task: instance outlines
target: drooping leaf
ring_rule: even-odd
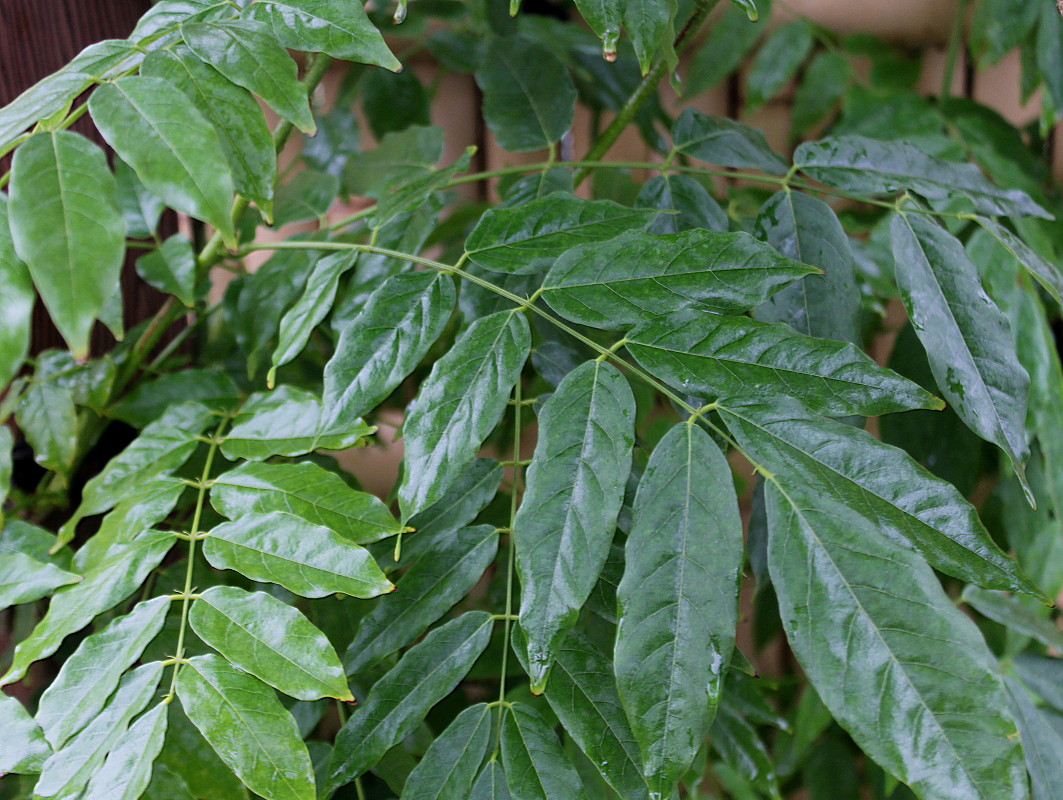
[[[775,96],[792,77],[811,51],[814,41],[812,26],[805,19],[796,19],[779,27],[767,38],[750,67],[746,83],[746,110],[755,109]]]
[[[1040,591],[1021,573],[1016,564],[995,545],[979,519],[976,511],[952,485],[936,478],[900,450],[884,444],[852,426],[822,418],[792,401],[725,401],[719,412],[739,443],[786,486],[800,486],[849,507],[865,510],[874,527],[894,544],[915,549],[941,571],[981,585],[1040,595]]]
[[[688,107],[678,118],[673,129],[673,147],[676,152],[688,155],[708,163],[729,167],[752,167],[771,174],[784,174],[788,169],[787,163],[770,148],[763,134],[759,130],[740,122],[721,117],[709,115]]]
[[[29,348],[31,317],[35,296],[32,280],[26,265],[20,261],[16,252],[9,223],[9,204],[7,195],[0,194],[0,386],[6,386],[17,373],[25,360]]]
[[[136,263],[137,272],[146,282],[155,288],[174,295],[185,305],[191,308],[195,303],[195,293],[196,263],[190,240],[178,232],[169,237],[153,251],[138,259]]]
[[[232,666],[218,656],[212,654],[191,658],[178,672],[177,693],[188,716],[221,758],[251,790],[269,800],[315,800],[314,777],[310,759],[295,722],[270,689],[256,678]]]
[[[624,233],[602,244],[588,244],[568,251],[558,259],[544,280],[543,297],[558,313],[580,324],[609,329],[674,318],[677,313],[689,309],[733,314],[762,303],[776,291],[815,270],[811,267],[780,257],[775,251],[744,233],[724,233],[700,229],[681,233],[660,235],[635,231]]]
[[[690,766],[708,730],[719,700],[725,667],[730,661],[737,624],[737,591],[742,562],[742,526],[729,464],[707,433],[695,424],[679,423],[656,446],[640,482],[633,510],[633,525],[625,549],[625,572],[617,593],[619,612],[615,658],[616,685],[642,752],[641,765],[651,791],[664,797]]]
[[[1054,10],[1049,2],[1039,5],[1040,17],[1037,24],[1037,33],[1035,51],[1035,59],[1040,71],[1044,86],[1057,110],[1063,107],[1063,20],[1058,12],[1058,5]]]
[[[551,800],[564,797],[574,800],[586,800],[578,775],[562,749],[556,735],[538,711],[522,703],[514,703],[504,716],[500,735],[502,758],[509,790],[514,800]]]
[[[118,281],[124,250],[125,225],[116,201],[116,185],[102,150],[82,136],[68,131],[55,131],[33,135],[16,152],[12,162],[9,219],[11,238],[19,258],[26,264],[50,316],[74,354],[81,359],[87,355],[90,329]],[[6,264],[6,271],[13,271],[16,265]]]
[[[468,171],[472,157],[476,151],[476,146],[468,146],[457,160],[445,167],[432,170],[406,183],[391,187],[390,191],[381,194],[370,223],[372,230],[379,230],[403,214],[414,210],[421,206],[437,192],[446,188],[457,174]]]
[[[554,192],[544,197],[519,205],[493,209],[486,212],[467,239],[466,248],[470,261],[488,270],[505,274],[536,274],[552,266],[559,257],[576,246],[593,242],[604,242],[626,231],[645,227],[654,219],[654,215],[646,211],[628,208],[607,200],[589,202],[570,193]]]
[[[434,741],[407,780],[403,791],[404,795],[429,800],[443,800],[468,797],[481,764],[487,752],[491,734],[491,710],[485,703],[479,703],[464,710]]]
[[[398,581],[394,592],[376,601],[370,611],[362,619],[347,650],[344,660],[348,675],[362,672],[416,638],[467,594],[494,560],[498,546],[498,534],[491,525],[482,525],[463,529],[454,534],[445,529],[421,550],[418,556]]]
[[[425,356],[428,350],[441,334],[453,311],[455,296],[453,279],[437,272],[422,271],[393,276],[381,284],[372,294],[359,314],[341,329],[335,354],[325,367],[323,402],[325,419],[333,421],[361,416],[374,408],[391,393]]]
[[[821,496],[770,483],[766,487],[769,527],[768,560],[787,636],[802,666],[832,714],[866,753],[927,800],[988,797],[1021,799],[1027,795],[1015,726],[1008,715],[1004,692],[991,655],[973,623],[954,607],[925,562],[860,521],[857,511]]]
[[[376,682],[364,704],[352,714],[337,736],[326,790],[330,791],[354,779],[375,765],[389,749],[413,731],[432,707],[451,692],[464,677],[488,644],[492,623],[490,614],[477,611],[467,613],[434,630],[404,655],[397,665]]]
[[[358,85],[362,109],[369,127],[377,141],[388,133],[402,130],[412,125],[431,125],[430,95],[428,91],[414,70],[404,70],[394,73],[383,70],[368,70],[361,78]]]
[[[41,696],[36,718],[50,744],[57,750],[99,713],[118,684],[122,675],[141,655],[144,649],[162,628],[170,602],[167,596],[139,603],[129,614],[115,619],[106,628],[86,638],[63,664],[57,677]]]
[[[407,520],[439,499],[475,456],[477,450],[502,417],[511,388],[518,379],[530,349],[530,331],[524,315],[511,311],[501,311],[477,320],[461,335],[449,352],[437,361],[408,410],[403,429],[405,448],[403,480],[398,492],[403,521]]]
[[[785,325],[764,323],[742,317],[693,312],[680,317],[665,318],[633,330],[627,337],[626,347],[643,367],[665,382],[681,390],[699,396],[777,397],[782,394],[794,397],[826,414],[839,416],[849,414],[874,415],[917,408],[941,408],[941,402],[920,387],[879,366],[855,346],[801,335]]]
[[[0,553],[0,610],[19,604],[31,602],[47,596],[59,587],[79,582],[82,576],[61,569],[53,564],[43,562],[23,553]]]
[[[1033,637],[1046,646],[1059,649],[1063,648],[1063,633],[1051,618],[1049,609],[1030,598],[1010,594],[996,590],[991,590],[968,584],[964,589],[962,599],[985,616],[1024,635]]]
[[[116,742],[99,771],[93,775],[83,796],[84,800],[138,800],[144,792],[151,779],[154,762],[162,748],[166,732],[168,705],[161,703],[134,722]]]
[[[299,83],[297,66],[266,24],[252,21],[188,22],[181,27],[182,36],[192,52],[235,84],[244,88],[261,98],[280,116],[308,135],[312,135],[317,131],[305,88]]]
[[[230,213],[233,186],[232,177],[217,133],[195,106],[192,100],[178,88],[162,78],[131,76],[97,88],[90,97],[89,107],[93,120],[108,143],[135,171],[147,189],[177,210],[207,222],[223,233],[228,244],[234,243],[234,233]]]
[[[576,4],[582,16],[589,26],[602,41],[604,57],[608,60],[613,60],[616,56],[616,48],[619,40],[622,21],[621,0],[576,0]]]
[[[711,744],[724,762],[732,767],[759,791],[773,797],[780,797],[775,768],[765,745],[754,727],[725,701],[720,706],[711,728]]]
[[[655,58],[660,57],[673,63],[676,59],[673,46],[674,26],[678,5],[677,0],[624,0],[620,3],[624,27],[634,46],[643,76],[648,73]]]
[[[237,521],[223,523],[213,528],[204,543],[203,552],[208,561],[217,569],[233,569],[256,581],[276,583],[301,596],[314,598],[339,593],[361,598],[374,597],[393,589],[367,551],[327,528],[312,524],[299,517],[281,512],[243,514]]]
[[[666,174],[652,178],[643,185],[636,200],[636,207],[661,209],[669,213],[660,213],[648,229],[651,234],[673,234],[700,228],[724,232],[728,230],[730,224],[727,214],[702,183],[690,176]]]
[[[483,95],[483,117],[500,145],[510,151],[527,151],[545,147],[559,140],[573,122],[576,90],[564,64],[548,50],[530,40],[493,37],[489,40],[480,68],[476,71],[476,81]]]
[[[40,728],[19,700],[6,694],[0,694],[0,775],[26,773],[38,773],[46,760],[52,752]]]
[[[543,692],[557,650],[594,587],[609,551],[630,468],[635,407],[632,392],[621,372],[608,363],[593,360],[569,373],[544,405],[539,417],[539,437],[527,476],[527,489],[513,524],[513,539],[521,585],[520,625],[527,636],[526,654],[533,693]]]
[[[287,464],[249,462],[218,476],[211,487],[211,503],[217,511],[230,519],[237,520],[251,513],[282,512],[299,517],[309,523],[326,527],[355,544],[365,544],[397,534],[401,528],[382,501],[373,495],[351,489],[340,476],[310,462]]]
[[[983,0],[975,8],[971,23],[972,49],[991,63],[996,62],[1021,42],[1036,23],[1039,16],[1040,7],[1036,4],[1016,4],[1003,0]]]
[[[331,697],[346,701],[352,700],[339,659],[325,635],[317,629],[296,609],[264,592],[250,593],[236,587],[214,586],[201,593],[190,608],[189,621],[192,628],[205,643],[219,652],[229,663],[251,674],[288,695],[303,700]]]
[[[308,52],[323,52],[335,58],[380,66],[392,71],[398,71],[403,67],[388,48],[378,30],[373,26],[360,3],[352,3],[345,0],[261,0],[245,8],[244,17],[269,23],[276,38],[288,48]]]

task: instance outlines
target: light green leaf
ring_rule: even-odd
[[[174,709],[171,713],[166,741],[155,772],[168,771],[180,777],[193,797],[199,800],[247,800],[248,793],[242,782],[220,758],[184,712],[178,697],[171,704]],[[179,800],[170,796],[164,796],[156,800]]]
[[[251,462],[240,466],[217,477],[211,488],[211,503],[218,512],[231,519],[237,520],[249,514],[276,511],[294,515],[310,523],[328,528],[351,542],[364,545],[399,533],[401,527],[381,500],[373,495],[351,489],[340,476],[310,462],[279,464]]]
[[[393,593],[376,601],[370,611],[362,618],[344,657],[347,674],[361,673],[418,637],[469,592],[494,560],[498,546],[498,534],[490,524],[462,529],[455,534],[446,529],[435,536],[431,544],[422,545],[418,556],[398,581]]]
[[[1025,427],[1030,378],[1018,360],[1007,318],[984,292],[976,268],[957,239],[922,214],[896,214],[891,225],[897,280],[903,301],[916,332],[924,346],[941,393],[964,422],[981,437],[999,446],[1010,458],[1021,479],[1030,452]]]
[[[576,0],[576,5],[587,24],[602,41],[603,45],[603,54],[607,61],[615,60],[617,45],[620,35],[622,21],[621,0]]]
[[[186,94],[212,125],[231,170],[235,190],[258,206],[269,220],[272,216],[274,189],[277,171],[275,146],[264,114],[260,106],[246,90],[234,84],[210,65],[202,61],[185,47],[181,46],[171,50],[159,50],[149,54],[141,70],[142,75],[163,78]]]
[[[19,700],[14,697],[0,693],[0,775],[26,773],[39,773],[43,765],[52,752],[39,727]]]
[[[750,67],[746,82],[746,108],[751,111],[774,97],[793,76],[811,51],[814,41],[812,25],[803,19],[796,19],[779,27],[767,38]]]
[[[375,683],[363,706],[355,710],[337,736],[325,794],[361,775],[376,764],[387,751],[415,729],[434,705],[452,692],[487,646],[492,628],[492,617],[484,611],[467,613],[434,630],[405,654],[398,664]]]
[[[360,3],[353,3],[346,0],[260,0],[244,9],[244,17],[270,24],[277,39],[288,48],[308,52],[323,52],[335,58],[380,66],[395,72],[401,71],[402,66],[388,48],[378,30],[373,26]]]
[[[482,217],[466,241],[466,250],[470,261],[488,270],[506,274],[536,274],[549,268],[562,255],[576,246],[593,242],[604,242],[626,231],[644,227],[652,222],[656,215],[648,211],[632,209],[607,200],[588,201],[566,192],[556,192],[517,206],[490,209]]]
[[[63,570],[52,564],[42,562],[23,553],[0,553],[0,611],[11,606],[34,601],[47,596],[59,587],[81,581],[81,576]]]
[[[492,725],[492,711],[485,703],[479,703],[463,710],[439,737],[435,739],[407,780],[403,792],[404,796],[421,800],[448,800],[468,797],[490,742]]]
[[[315,598],[337,593],[364,598],[373,597],[394,589],[366,551],[325,527],[314,525],[298,517],[280,512],[244,514],[238,521],[223,523],[213,528],[204,543],[203,551],[208,561],[217,569],[233,569],[255,581],[276,583],[301,596]]]
[[[519,377],[530,350],[530,330],[524,315],[512,311],[500,311],[477,320],[460,336],[448,353],[437,361],[408,410],[403,429],[405,448],[403,481],[398,492],[403,521],[439,500],[473,459],[482,442],[500,421],[507,405],[509,392]]]
[[[271,689],[254,677],[231,666],[223,659],[213,654],[191,658],[178,672],[177,693],[188,716],[220,757],[250,789],[268,800],[315,800],[314,779],[311,761],[294,719],[280,703]]]
[[[144,649],[162,628],[171,599],[164,596],[140,603],[128,614],[115,619],[102,630],[87,637],[63,663],[58,675],[40,698],[36,719],[52,747],[58,750],[97,715],[117,686],[122,675],[141,655]]]
[[[53,381],[34,381],[29,383],[16,405],[15,420],[33,450],[35,461],[46,469],[66,476],[72,467],[76,454],[77,418],[71,391]]]
[[[1063,649],[1063,632],[1056,625],[1051,616],[1050,609],[1030,598],[1013,595],[1000,591],[986,589],[973,585],[968,585],[963,590],[962,599],[985,616],[1024,635],[1033,637],[1047,647]]]
[[[805,336],[784,325],[763,323],[743,317],[688,312],[685,316],[668,318],[639,327],[627,336],[627,348],[641,365],[669,385],[698,396],[734,396],[771,398],[787,393],[825,414],[839,416],[850,414],[875,415],[918,408],[941,408],[942,402],[915,384],[878,365],[853,345]]]
[[[346,701],[353,701],[339,658],[326,637],[297,610],[278,599],[263,592],[250,593],[236,587],[214,586],[203,592],[193,603],[189,616],[191,627],[206,644],[216,650],[233,665],[253,675],[290,696],[303,700],[331,697]]]
[[[443,130],[436,126],[412,126],[404,130],[385,135],[374,149],[350,155],[344,173],[344,188],[351,193],[379,198],[385,196],[394,186],[409,182],[430,172],[432,166],[440,160],[443,154]]]
[[[259,97],[283,118],[307,135],[313,135],[316,130],[305,87],[299,83],[297,65],[278,41],[267,24],[249,21],[184,23],[181,27],[182,35],[192,52],[235,84],[241,86]]]
[[[28,353],[32,310],[35,300],[35,293],[29,270],[17,257],[9,223],[9,204],[7,195],[0,194],[0,387],[5,387],[19,371]]]
[[[778,290],[816,269],[784,258],[746,233],[728,233],[699,229],[681,233],[660,235],[634,231],[625,233],[605,243],[585,245],[565,252],[556,262],[544,280],[543,298],[560,314],[580,324],[609,329],[674,318],[677,313],[687,309],[733,314],[760,304]]]
[[[117,206],[116,185],[102,150],[82,136],[68,131],[55,131],[33,135],[16,152],[12,162],[9,222],[15,250],[27,267],[55,325],[77,358],[87,357],[91,327],[119,279],[124,252],[125,223]]]
[[[188,97],[178,88],[162,78],[131,76],[100,87],[90,96],[89,107],[93,120],[106,140],[135,171],[146,188],[173,208],[210,224],[224,234],[227,244],[235,245],[235,235],[230,217],[230,207],[233,191],[232,177],[217,134]]]
[[[511,800],[511,795],[509,791],[504,771],[500,763],[496,760],[491,760],[485,766],[472,789],[469,800]]]
[[[1048,214],[1022,191],[998,188],[988,181],[979,168],[972,164],[946,161],[929,156],[907,141],[885,141],[856,136],[842,136],[802,144],[795,152],[794,163],[809,176],[828,185],[859,194],[889,195],[910,189],[930,199],[950,199],[959,194],[969,198],[980,212],[993,215],[1028,215],[1044,217]]]
[[[150,531],[129,544],[115,547],[108,558],[87,572],[80,583],[65,587],[55,593],[45,617],[37,624],[30,637],[16,645],[11,666],[0,682],[1,686],[21,680],[32,663],[54,653],[68,635],[83,628],[98,614],[112,607],[126,598],[141,585],[151,571],[157,567],[175,541],[171,533],[163,531]]]
[[[632,41],[643,76],[648,73],[654,60],[659,56],[672,63],[676,60],[673,45],[675,19],[678,5],[676,0],[622,0],[621,11],[625,30]]]
[[[144,281],[158,290],[174,295],[186,306],[190,308],[195,304],[196,259],[190,242],[183,234],[177,233],[169,237],[154,250],[138,259],[136,263],[136,271]]]
[[[708,731],[719,701],[725,667],[730,661],[737,624],[738,582],[743,561],[742,525],[729,464],[707,433],[695,424],[679,423],[656,446],[640,482],[633,509],[633,524],[625,547],[625,571],[617,593],[619,612],[615,657],[616,684],[642,753],[642,770],[653,793],[665,798],[692,763]]]
[[[0,554],[22,553],[38,561],[52,564],[66,570],[71,570],[71,553],[67,550],[61,550],[53,555],[51,551],[56,542],[56,535],[24,520],[8,518],[0,531]]]
[[[865,510],[871,526],[901,549],[914,548],[942,572],[982,585],[1039,595],[1040,591],[1021,573],[1014,561],[999,550],[978,518],[977,512],[952,485],[931,475],[901,450],[882,443],[855,427],[826,419],[789,400],[725,402],[719,413],[744,449],[786,486],[803,486],[842,505]]]
[[[1033,703],[1022,686],[1012,680],[1005,681],[1011,711],[1017,723],[1022,738],[1024,753],[1032,784],[1034,800],[1061,800],[1063,796],[1063,761],[1059,758],[1063,749],[1063,738]]]
[[[855,510],[825,497],[770,483],[765,487],[769,529],[768,562],[789,643],[824,703],[863,751],[926,800],[985,798],[1019,800],[1026,797],[1026,782],[1015,725],[1010,718],[996,665],[975,625],[954,606],[925,562],[911,551],[899,547],[862,520]]]
[[[676,152],[691,156],[705,162],[730,167],[752,167],[771,174],[785,174],[788,169],[787,163],[771,149],[761,131],[746,124],[725,118],[706,114],[688,107],[678,118],[673,129],[673,148]]]
[[[0,110],[0,154],[6,154],[12,147],[14,143],[27,129],[40,120],[48,118],[68,108],[75,98],[85,90],[92,80],[91,72],[73,70],[68,67],[44,78],[24,91],[11,102]]]
[[[504,716],[500,735],[502,759],[510,792],[514,800],[552,800],[559,798],[586,800],[578,775],[562,749],[556,735],[541,715],[533,708],[522,703],[514,703]]]
[[[286,385],[269,392],[253,393],[245,403],[221,446],[222,453],[231,460],[264,460],[274,455],[291,456],[303,455],[318,449],[339,450],[359,445],[377,429],[358,419],[347,418],[322,427],[322,405],[317,397],[301,389]]]
[[[766,322],[785,322],[799,332],[811,336],[853,343],[858,346],[862,344],[860,324],[861,296],[856,282],[855,263],[848,237],[834,212],[825,202],[807,194],[783,191],[772,196],[760,210],[754,230],[755,235],[787,257],[822,269],[824,276],[810,275],[777,293],[756,310],[756,318]]]
[[[142,666],[125,675],[107,705],[85,728],[46,761],[34,791],[34,798],[63,800],[79,797],[83,788],[100,768],[106,756],[123,737],[130,722],[155,696],[164,668],[161,662],[153,662]]]
[[[544,405],[539,416],[539,437],[527,476],[527,489],[513,524],[513,540],[521,583],[520,625],[527,636],[527,659],[533,694],[543,692],[557,650],[594,587],[609,552],[630,469],[635,405],[631,390],[622,374],[609,363],[595,361],[584,364],[568,374]]]
[[[702,183],[688,175],[665,174],[653,177],[643,185],[636,200],[636,207],[659,209],[668,213],[660,213],[647,230],[655,234],[672,234],[697,229],[704,229],[725,232],[731,227],[727,214]]]
[[[132,168],[119,158],[115,157],[114,162],[114,172],[117,188],[117,196],[118,204],[126,224],[127,236],[138,239],[149,238],[156,232],[165,204],[157,197],[146,189]]]
[[[168,705],[161,703],[138,719],[117,741],[99,771],[91,778],[82,800],[138,800],[146,789],[151,779],[154,762],[162,748],[166,733]]]
[[[445,328],[455,305],[454,283],[450,277],[433,271],[421,271],[392,276],[376,288],[358,315],[341,329],[335,353],[325,367],[323,400],[324,418],[331,422],[358,417],[372,410],[394,390],[420,362]]]
[[[476,81],[483,95],[483,117],[500,145],[507,150],[519,152],[543,148],[559,140],[573,122],[576,89],[563,63],[547,49],[531,41],[519,38],[492,37],[488,42],[480,68],[476,71]]]

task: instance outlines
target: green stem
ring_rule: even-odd
[[[963,44],[965,19],[969,0],[959,0],[953,21],[946,57],[939,100],[946,100],[950,95],[953,80],[961,46]]]
[[[509,548],[507,562],[505,611],[503,634],[503,645],[499,692],[499,702],[505,701],[506,679],[513,612],[512,606],[515,557],[515,547],[512,534],[518,503],[518,494],[521,477],[520,451],[522,412],[523,407],[521,379],[519,375],[514,390],[514,400],[513,475],[511,485],[511,495],[509,515]],[[499,722],[501,725],[503,709],[500,705]]]

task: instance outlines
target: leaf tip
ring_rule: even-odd
[[[266,381],[267,387],[271,391],[275,388],[276,382],[275,382],[277,370],[277,365],[272,366],[267,375]]]

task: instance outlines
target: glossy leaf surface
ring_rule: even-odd
[[[99,771],[92,777],[83,796],[84,800],[137,800],[144,792],[150,781],[154,762],[163,745],[166,732],[168,706],[160,703],[136,721],[116,742]]]
[[[483,702],[464,709],[454,720],[433,742],[421,760],[411,773],[404,787],[404,795],[429,800],[445,800],[458,797],[468,797],[480,766],[486,755],[491,736],[492,716],[491,709]]]
[[[22,704],[17,698],[5,694],[0,697],[0,744],[0,774],[39,773],[45,761],[52,752],[40,728]]]
[[[535,709],[522,703],[514,703],[504,716],[500,735],[502,759],[511,796],[515,800],[550,800],[561,797],[586,800],[578,775],[562,749],[555,733]]]
[[[745,124],[724,118],[705,114],[694,109],[685,109],[675,124],[673,132],[674,150],[709,163],[730,167],[751,167],[773,174],[784,174],[788,168],[786,162],[772,150],[761,132]]]

